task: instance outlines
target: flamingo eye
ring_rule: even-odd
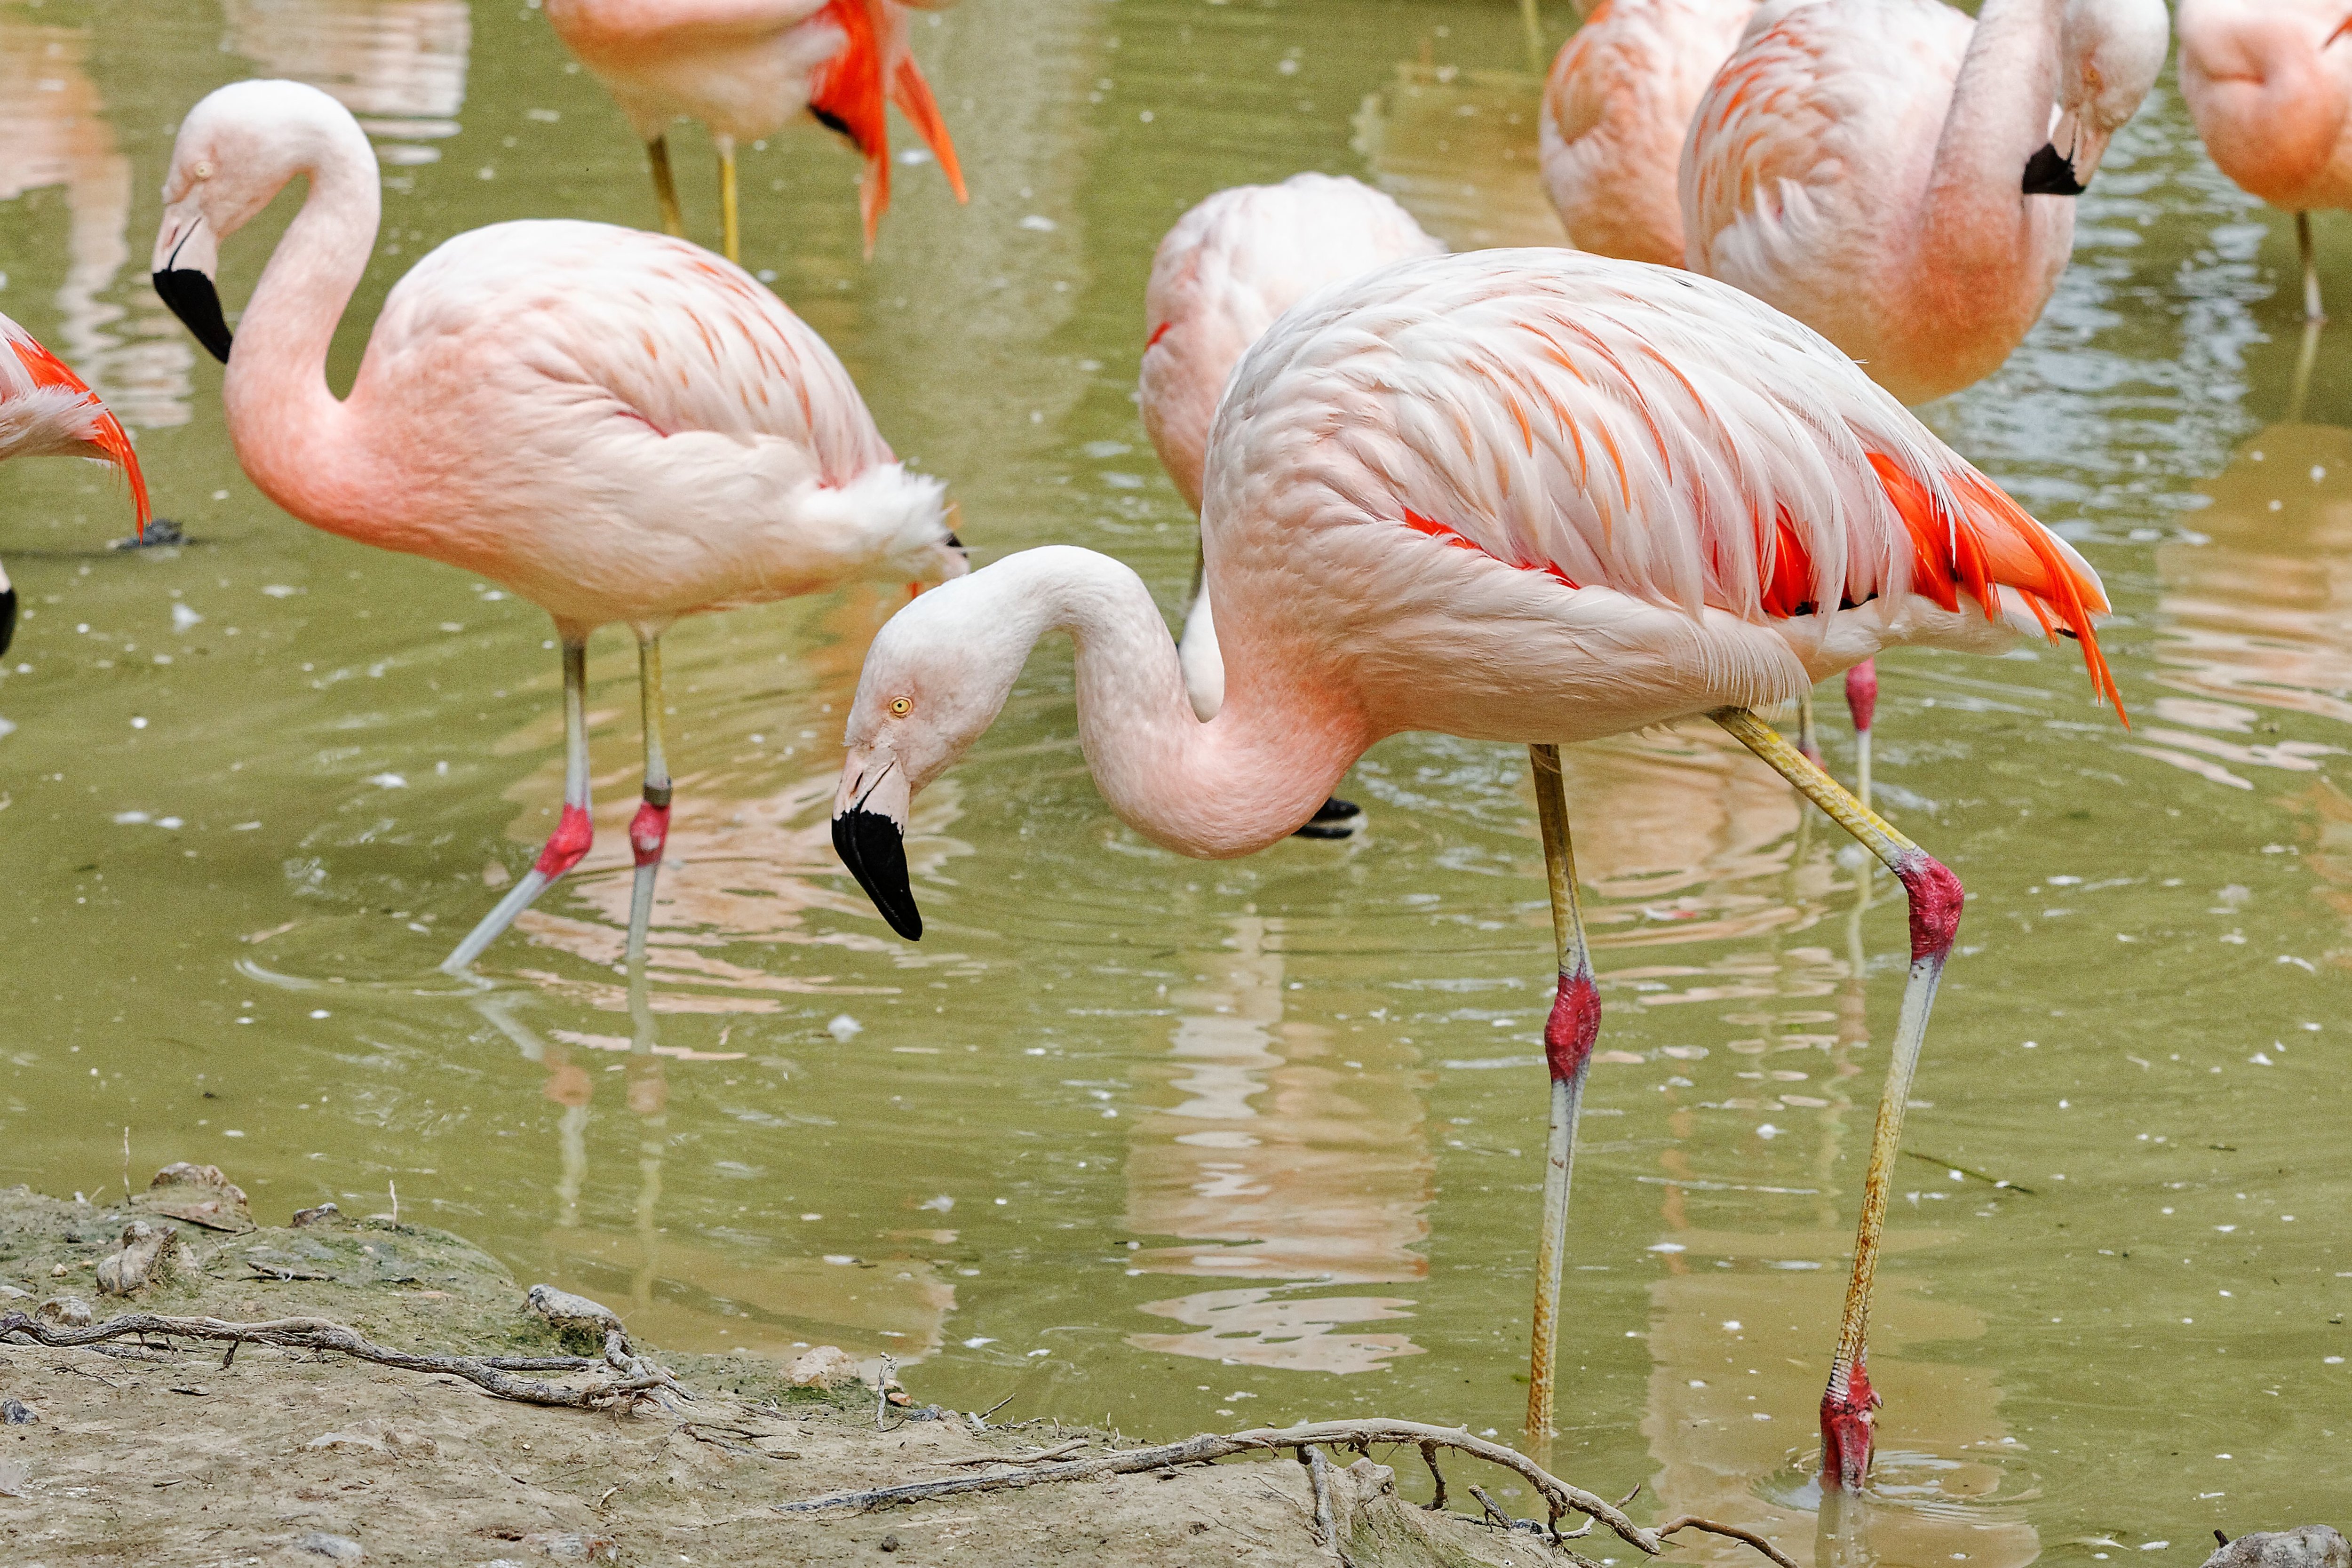
[[[911,711],[913,704],[910,699],[901,696],[892,700],[889,705],[889,710],[894,716],[903,717]]]
[[[193,172],[195,178],[199,180],[205,180],[210,178],[214,172],[211,164],[207,162],[200,162],[195,164]]]

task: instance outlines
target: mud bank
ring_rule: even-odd
[[[1359,1564],[1362,1568],[1570,1562],[1540,1540],[1416,1509],[1387,1489],[1383,1467],[1335,1453],[1328,1493],[1335,1543],[1319,1542],[1307,1471],[1287,1457],[1187,1467],[863,1510],[782,1513],[780,1503],[987,1471],[971,1462],[1066,1447],[1065,1460],[1108,1451],[1103,1433],[1046,1422],[976,1429],[968,1415],[892,1409],[877,1432],[876,1391],[850,1376],[831,1385],[794,1386],[786,1367],[750,1358],[634,1352],[669,1370],[686,1394],[615,1400],[604,1409],[550,1408],[491,1396],[463,1378],[278,1347],[131,1341],[70,1348],[28,1343],[22,1332],[0,1343],[0,1561],[24,1568],[109,1564],[520,1563],[569,1561],[654,1564]],[[0,1190],[0,1311],[30,1314],[48,1331],[134,1311],[249,1323],[294,1318],[331,1319],[390,1349],[510,1359],[595,1352],[527,1305],[524,1286],[463,1238],[425,1227],[320,1213],[285,1228],[254,1225],[236,1189],[186,1167],[127,1205],[107,1208]],[[576,1389],[615,1375],[602,1367],[517,1373]],[[1493,1482],[1498,1473],[1464,1464],[1462,1479]]]

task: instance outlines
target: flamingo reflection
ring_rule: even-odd
[[[1564,246],[1569,242],[1540,177],[1538,118],[1544,79],[1538,74],[1504,70],[1464,70],[1433,63],[1426,40],[1420,59],[1399,64],[1389,89],[1368,96],[1356,119],[1355,149],[1368,160],[1372,180],[1453,251],[1513,246]]]
[[[325,90],[349,108],[376,144],[377,156],[388,167],[436,162],[440,153],[430,142],[456,136],[464,99],[470,43],[470,17],[465,0],[223,0],[229,49],[255,62],[266,75],[303,81]]]

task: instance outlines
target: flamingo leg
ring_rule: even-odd
[[[734,142],[731,136],[715,137],[718,151],[722,225],[722,249],[729,261],[740,262],[737,174]]]
[[[657,637],[646,637],[640,642],[640,677],[646,763],[642,803],[630,826],[630,840],[635,858],[635,872],[625,958],[633,973],[645,958],[654,891],[668,826],[672,789],[663,747],[661,655]]]
[[[1529,751],[1557,944],[1559,986],[1544,1035],[1551,1081],[1542,1226],[1539,1237],[1532,1329],[1528,1434],[1538,1441],[1553,1434],[1559,1312],[1573,1156],[1584,1084],[1599,1027],[1600,1005],[1580,913],[1559,747],[1537,743]]]
[[[1801,755],[1786,740],[1745,708],[1716,710],[1710,717],[1796,786],[1883,862],[1904,886],[1909,907],[1912,961],[1870,1152],[1853,1267],[1822,1411],[1823,1487],[1858,1491],[1868,1473],[1874,1413],[1879,1402],[1866,1373],[1866,1335],[1875,1266],[1902,1121],[1936,993],[1961,914],[1963,892],[1957,877]]]
[[[566,751],[566,778],[562,817],[534,866],[442,963],[442,972],[461,974],[500,933],[551,884],[578,863],[591,846],[589,763],[584,718],[585,640],[565,634],[562,645]]]
[[[1812,691],[1809,689],[1798,698],[1799,738],[1797,743],[1800,752],[1818,766],[1822,763],[1822,757],[1818,742]]]
[[[1865,812],[1872,807],[1873,765],[1872,733],[1878,687],[1874,658],[1850,668],[1845,675],[1845,694],[1856,736],[1857,784],[1855,795]],[[1818,755],[1809,757],[1818,764]]]
[[[647,153],[665,234],[680,237],[685,235],[685,226],[667,153],[666,137],[656,136],[647,143]]]
[[[2305,309],[2306,321],[2317,322],[2326,320],[2322,304],[2315,257],[2315,249],[2309,213],[2299,211],[2296,215],[2296,229],[2303,270]]]

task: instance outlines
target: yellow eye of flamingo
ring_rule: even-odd
[[[205,162],[200,162],[194,167],[194,177],[200,180],[208,179],[213,172],[211,165]]]
[[[902,696],[893,700],[889,705],[891,712],[896,716],[904,717],[910,711],[913,705],[910,699]]]

